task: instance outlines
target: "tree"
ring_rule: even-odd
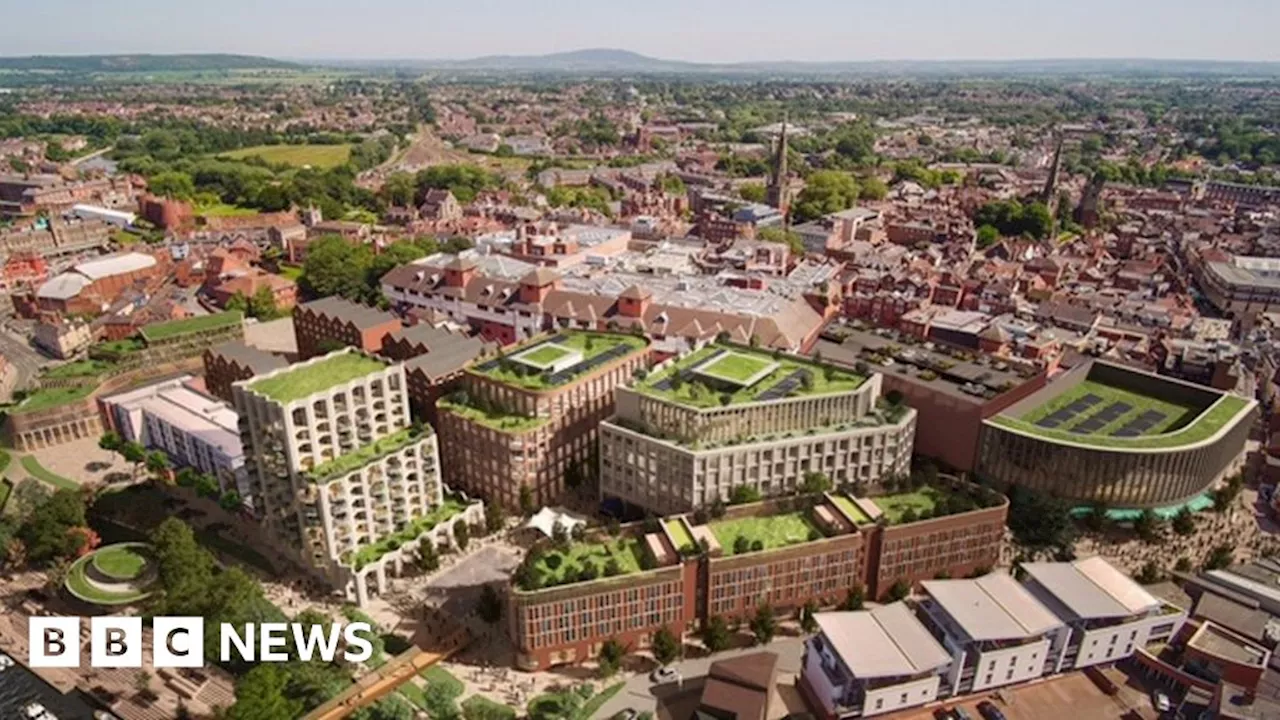
[[[1087,529],[1094,532],[1102,532],[1106,530],[1110,524],[1109,514],[1109,509],[1105,502],[1101,501],[1094,501],[1090,506],[1089,513],[1082,518],[1082,522]]]
[[[733,546],[733,555],[742,554],[750,552],[751,546],[750,540],[744,535],[740,535],[735,538]]]
[[[999,230],[990,225],[983,225],[977,228],[975,239],[975,244],[978,249],[985,249],[995,244],[999,241],[1000,235]]]
[[[819,609],[817,602],[811,599],[801,608],[800,617],[800,625],[804,632],[812,634],[818,630],[818,624],[816,618],[816,614]]]
[[[294,720],[303,715],[302,704],[284,695],[287,677],[282,666],[277,664],[259,664],[238,680],[235,687],[236,702],[230,709],[227,716],[230,720]]]
[[[841,610],[850,611],[857,611],[863,608],[865,596],[865,590],[861,584],[855,584],[848,592],[844,601],[840,607]]]
[[[885,182],[875,177],[868,177],[861,180],[860,187],[859,198],[865,200],[877,201],[882,200],[887,196],[888,188]]]
[[[319,297],[338,295],[356,302],[363,302],[371,296],[371,290],[367,283],[367,271],[372,263],[372,253],[368,246],[351,244],[340,236],[331,235],[321,237],[308,245],[307,252],[299,282],[302,289],[312,296]]]
[[[601,646],[598,657],[601,677],[609,677],[616,673],[625,657],[626,649],[624,645],[614,638],[608,638]]]
[[[388,175],[380,191],[381,195],[388,204],[394,206],[408,206],[414,204],[414,200],[417,189],[414,176],[406,172],[395,172]]]
[[[892,600],[897,601],[903,600],[909,596],[911,591],[911,585],[904,579],[899,578],[890,588],[888,595]]]
[[[796,221],[803,222],[811,220],[852,207],[859,195],[859,188],[852,175],[844,172],[829,170],[823,170],[812,173],[807,180],[806,185],[798,196],[792,213]]]
[[[1148,561],[1140,570],[1138,574],[1134,576],[1135,581],[1143,585],[1149,585],[1163,580],[1163,574],[1155,561]]]
[[[1158,536],[1160,525],[1159,517],[1150,509],[1144,509],[1135,520],[1133,525],[1135,532],[1141,540],[1149,543],[1155,541]]]
[[[454,540],[460,550],[465,552],[470,540],[470,530],[465,518],[454,523],[453,528],[453,534]]]
[[[280,313],[276,305],[275,296],[270,287],[265,285],[258,289],[248,301],[246,310],[249,316],[260,320],[270,320],[279,317]]]
[[[704,645],[710,652],[718,652],[728,648],[730,640],[730,632],[724,618],[718,615],[709,618],[704,622],[700,634]]]
[[[432,572],[438,569],[440,565],[439,556],[434,543],[429,538],[420,544],[418,552],[418,564],[425,572]]]
[[[749,485],[738,485],[731,490],[729,501],[731,505],[753,503],[761,500],[761,496],[760,492],[756,487]]]
[[[1175,564],[1174,570],[1178,572],[1189,572],[1192,568],[1192,563],[1190,559],[1184,556],[1178,559]]]
[[[766,602],[758,605],[756,612],[749,624],[752,632],[759,644],[765,644],[771,641],[776,631],[776,620],[772,607]]]
[[[1039,549],[1069,546],[1073,540],[1074,530],[1070,515],[1071,505],[1064,500],[1029,488],[1015,485],[1010,488],[1008,494],[1010,503],[1007,524],[1017,541],[1028,548]]]
[[[156,174],[148,180],[148,189],[152,194],[162,197],[167,197],[186,200],[192,198],[195,193],[195,185],[191,175],[181,172],[172,171]]]
[[[1234,560],[1234,554],[1235,546],[1229,543],[1225,543],[1214,547],[1204,564],[1204,570],[1219,570],[1228,567]]]
[[[756,234],[756,238],[762,241],[787,245],[791,253],[797,256],[803,256],[806,251],[803,240],[799,234],[794,231],[775,226],[768,226],[759,229]]]
[[[748,202],[759,203],[764,203],[767,197],[767,191],[765,185],[758,183],[746,183],[738,186],[738,193],[741,198]]]
[[[227,311],[240,312],[248,316],[249,312],[249,300],[243,292],[237,291],[233,295],[225,304],[223,309]]]
[[[1046,204],[1037,201],[1024,205],[1016,199],[992,201],[982,206],[975,212],[973,220],[976,227],[991,226],[1004,235],[1009,236],[1027,235],[1035,239],[1045,239],[1049,234],[1053,225],[1053,218]]]
[[[167,477],[167,473],[171,466],[170,459],[164,451],[159,450],[155,450],[146,453],[145,460],[145,465],[147,469],[151,474],[154,480],[158,482]]]
[[[667,627],[663,626],[654,632],[651,641],[651,649],[656,660],[663,666],[669,665],[681,655],[682,643]]]
[[[523,515],[528,516],[532,516],[536,511],[536,506],[534,500],[532,491],[527,484],[522,483],[519,490],[519,504]]]
[[[1172,524],[1172,528],[1175,533],[1180,536],[1189,536],[1195,533],[1196,525],[1194,517],[1189,508],[1183,507],[1174,517]]]
[[[500,597],[492,585],[485,585],[482,590],[478,603],[478,612],[481,618],[486,622],[490,624],[495,624],[501,619],[503,612],[503,605]]]
[[[119,453],[124,441],[121,436],[115,431],[108,431],[99,438],[98,446],[102,449],[112,453]]]
[[[72,557],[81,546],[82,539],[69,532],[74,528],[83,528],[87,526],[85,501],[80,492],[61,488],[37,506],[19,529],[18,537],[25,546],[25,554],[28,561],[38,565],[46,565],[55,561]]]
[[[485,525],[487,533],[491,534],[502,530],[505,525],[506,517],[505,511],[502,505],[499,501],[495,500],[486,504],[485,511]]]

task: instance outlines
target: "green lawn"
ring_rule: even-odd
[[[628,334],[573,331],[559,333],[565,339],[554,346],[558,348],[581,351],[584,362],[619,346],[626,346],[638,352],[648,345],[645,339]],[[544,379],[544,374],[536,369],[511,358],[537,345],[548,342],[545,338],[530,343],[524,347],[514,349],[492,369],[483,370],[474,367],[471,371],[505,383],[534,390],[540,390],[550,387]]]
[[[569,355],[570,352],[555,345],[555,344],[548,343],[520,355],[518,360],[541,367],[550,365],[555,362]]]
[[[3,514],[12,491],[12,484],[7,478],[0,476],[0,515]]]
[[[328,169],[347,163],[351,149],[351,144],[317,145],[267,145],[244,148],[219,154],[219,157],[238,159],[257,157],[269,163],[292,165],[298,167],[310,166],[317,169]]]
[[[1107,436],[1148,410],[1164,413],[1164,419],[1147,431],[1143,435],[1159,435],[1181,426],[1198,414],[1197,409],[1091,380],[1086,380],[1029,412],[1021,418],[1025,422],[1033,424],[1082,397],[1090,394],[1100,397],[1101,401],[1054,429],[1065,432],[1117,401],[1131,406],[1130,410],[1093,434]]]
[[[56,474],[43,467],[33,454],[22,457],[21,464],[28,474],[58,489],[78,490],[80,486],[75,482]]]
[[[621,691],[625,683],[617,683],[601,691],[585,702],[579,710],[574,715],[573,720],[591,720],[595,715],[607,702]]]
[[[79,377],[96,377],[112,369],[114,364],[96,360],[81,360],[48,369],[43,373],[44,377],[59,379]]]
[[[243,320],[243,314],[238,311],[224,312],[143,326],[139,332],[147,341],[155,341],[167,339],[186,334],[206,331],[240,324]]]
[[[132,544],[120,544],[99,549],[92,554],[92,564],[101,573],[112,578],[122,580],[131,580],[138,577],[147,563],[147,559],[141,551],[141,546]]]
[[[477,694],[471,696],[460,704],[465,718],[475,716],[489,718],[493,720],[515,720],[517,713],[513,708],[494,701],[482,695]]]
[[[600,542],[576,542],[571,544],[567,552],[552,550],[543,555],[533,567],[533,572],[539,581],[538,586],[544,588],[576,581],[575,575],[588,562],[593,563],[599,572],[599,577],[604,577],[606,566],[610,560],[616,560],[621,576],[637,572],[641,569],[640,561],[641,544],[636,538],[618,538]]]
[[[870,524],[871,520],[851,499],[842,494],[833,494],[832,497],[835,504],[849,516],[857,525]]]
[[[675,542],[676,550],[682,550],[687,547],[692,547],[694,543],[693,538],[686,529],[683,522],[678,519],[673,519],[666,522],[666,526],[668,531]]]
[[[301,266],[285,264],[280,264],[278,274],[287,279],[297,282],[303,273],[303,269]]]
[[[71,593],[80,599],[94,604],[116,606],[137,602],[149,596],[150,592],[143,590],[128,592],[106,592],[90,584],[85,575],[85,567],[94,555],[90,554],[82,557],[70,566],[66,574],[65,585]]]
[[[1195,443],[1211,437],[1248,407],[1249,401],[1238,396],[1226,394],[1200,415],[1179,427],[1168,427],[1160,434],[1148,434],[1135,437],[1119,437],[1097,433],[1085,435],[1072,433],[1064,429],[1049,429],[1034,425],[1034,421],[1005,415],[998,415],[988,420],[994,424],[1030,435],[1058,441],[1102,448],[1119,449],[1155,449],[1172,448]],[[1037,419],[1046,415],[1038,408],[1027,416]],[[1114,423],[1102,431],[1109,432]]]
[[[248,388],[281,403],[291,402],[385,369],[388,364],[355,352],[346,352],[326,357],[311,363],[295,365],[291,368],[251,383]]]
[[[240,562],[258,569],[269,576],[275,576],[277,572],[276,568],[266,557],[249,547],[228,539],[215,532],[207,530],[196,530],[196,536],[200,543],[213,551],[219,552]]]
[[[450,412],[489,428],[503,432],[518,433],[530,431],[548,422],[550,418],[540,417],[530,417],[493,410],[485,411],[470,405],[464,405],[440,398],[437,402],[437,409]]]
[[[197,216],[214,217],[246,217],[260,214],[257,209],[241,207],[220,202],[213,203],[198,204],[193,207],[193,214]]]
[[[946,491],[935,487],[925,487],[917,491],[870,498],[875,505],[880,508],[889,522],[894,525],[900,522],[902,516],[910,507],[918,515],[926,510],[932,512],[936,506],[938,500],[943,497]]]
[[[26,397],[20,405],[8,411],[13,414],[20,414],[39,411],[70,404],[88,397],[98,386],[93,383],[57,388],[41,388]]]
[[[6,450],[0,449],[0,477],[3,477],[3,473],[7,468],[11,461],[11,455]]]
[[[727,359],[727,366],[732,371],[745,372],[751,366],[757,371],[770,363],[777,362],[777,367],[765,377],[749,386],[743,387],[729,394],[729,405],[751,402],[799,370],[808,370],[811,387],[797,386],[785,397],[798,397],[848,392],[859,388],[866,379],[849,372],[780,353],[775,358],[772,354],[733,346],[712,344],[704,347],[682,358],[671,366],[650,376],[636,386],[637,391],[694,408],[710,408],[723,406],[722,393],[697,377],[696,373],[690,372],[718,351],[731,351],[735,356]],[[677,388],[661,387],[675,374],[681,374],[682,381]],[[719,371],[723,360],[714,364],[713,368]],[[754,362],[739,361],[738,356]]]
[[[770,359],[733,352],[723,355],[696,369],[698,373],[742,385],[750,379],[774,363]]]
[[[425,679],[428,686],[440,685],[449,696],[455,698],[461,696],[465,690],[464,684],[446,669],[438,665],[432,665],[419,673]]]
[[[763,542],[763,550],[785,547],[808,541],[814,532],[819,532],[803,511],[762,517],[746,517],[737,519],[717,521],[709,524],[709,528],[720,545],[724,555],[729,556],[736,554],[734,547],[738,537],[745,537],[752,545],[757,541]]]

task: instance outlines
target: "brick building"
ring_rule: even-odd
[[[378,352],[382,349],[384,340],[388,335],[402,328],[400,320],[390,313],[352,302],[338,296],[331,296],[298,306],[294,312],[294,329],[300,358],[307,359],[333,350],[343,346],[355,347],[366,352]]]
[[[540,505],[556,502],[564,491],[567,474],[588,472],[593,468],[598,424],[614,412],[614,388],[631,378],[635,371],[647,365],[648,340],[632,335],[604,333],[566,332],[527,343],[505,355],[473,366],[462,375],[460,389],[437,403],[438,425],[447,484],[511,508],[520,507],[521,486],[527,487],[534,503]]]
[[[231,387],[234,382],[247,379],[284,367],[288,364],[283,358],[247,345],[240,341],[234,341],[206,349],[202,357],[205,375],[205,387],[210,394],[229,403],[234,402]]]
[[[404,362],[410,405],[416,416],[426,418],[431,424],[436,425],[436,400],[456,387],[456,380],[467,366],[494,347],[478,338],[423,324],[395,330],[385,338],[382,350],[384,356]]]
[[[955,512],[936,519],[916,520],[895,511],[903,496],[863,498],[840,492],[730,507],[718,518],[684,515],[625,526],[616,537],[588,534],[573,550],[581,565],[568,568],[562,547],[536,549],[514,575],[508,594],[507,630],[517,651],[517,666],[530,670],[595,658],[604,642],[613,639],[637,649],[649,646],[653,632],[664,626],[679,637],[712,616],[747,621],[764,602],[778,613],[793,612],[812,600],[826,607],[844,601],[853,588],[862,588],[869,599],[885,599],[899,582],[912,586],[943,573],[959,576],[997,563],[1008,502],[996,493],[960,483],[929,489],[937,498],[968,498],[963,504],[937,505],[938,512]],[[909,542],[912,561],[887,563],[879,553]],[[887,583],[876,569],[893,567],[904,573]],[[992,522],[998,529],[993,537],[985,533]]]

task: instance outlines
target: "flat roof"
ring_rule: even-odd
[[[991,573],[978,579],[935,580],[922,582],[923,588],[971,639],[977,641],[1014,639],[1039,636],[1063,623],[1020,584],[1006,573]]]
[[[1210,622],[1205,622],[1188,641],[1188,645],[1215,656],[1232,662],[1260,667],[1265,666],[1269,657],[1266,649],[1216,626]]]
[[[1067,609],[1080,619],[1100,619],[1131,616],[1145,612],[1160,605],[1160,601],[1134,581],[1109,564],[1101,557],[1097,556],[1071,562],[1048,562],[1022,563],[1021,568]]]
[[[339,351],[263,375],[249,382],[247,389],[281,403],[292,402],[370,374],[384,370],[389,367],[389,363],[349,350]]]
[[[815,615],[821,632],[837,655],[855,677],[862,678],[893,677],[919,674],[944,666],[952,660],[947,652],[901,601],[866,611],[847,611],[819,613]]]

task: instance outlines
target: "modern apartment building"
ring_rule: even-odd
[[[881,377],[866,376],[779,352],[770,353],[727,343],[714,343],[659,367],[646,377],[616,391],[617,413],[600,427],[600,490],[602,498],[661,514],[684,512],[729,500],[736,487],[747,487],[766,497],[792,494],[808,473],[822,473],[835,484],[873,489],[884,479],[908,474],[915,428],[915,411],[904,405],[892,406],[880,399]]]
[[[941,671],[952,661],[947,652],[914,615],[910,607],[899,602],[866,611],[827,612],[815,615],[820,631],[806,642],[802,668],[797,684],[802,695],[818,716],[827,719],[871,716],[927,704],[938,698],[941,687]]]
[[[991,573],[975,579],[924,581],[922,600],[878,608],[868,613],[818,613],[820,632],[807,641],[799,686],[814,713],[825,720],[868,717],[945,698],[981,692],[1093,665],[1112,663],[1132,657],[1152,657],[1142,649],[1149,644],[1166,645],[1186,621],[1186,611],[1157,599],[1099,557],[1068,563],[1030,563],[1022,565],[1027,577],[1023,585],[1004,573]]]
[[[1003,497],[981,488],[959,484],[870,499],[834,492],[728,507],[722,517],[682,515],[625,526],[616,537],[597,534],[566,546],[536,549],[515,576],[508,594],[508,630],[522,668],[535,669],[594,657],[610,637],[634,647],[646,647],[657,628],[666,627],[678,636],[706,618],[747,619],[765,602],[776,611],[793,611],[812,601],[827,607],[844,600],[853,588],[861,588],[868,599],[887,597],[896,585],[907,587],[941,573],[960,574],[975,566],[991,567],[999,557],[1001,537],[998,533],[979,546],[957,546],[951,534],[926,531],[934,523],[1001,526],[1008,507]],[[912,550],[923,562],[889,583],[880,583],[873,569],[883,564],[876,551],[885,545],[881,536],[898,528],[921,530]],[[934,506],[917,506],[929,519],[917,520],[898,511],[907,504],[927,498]]]
[[[460,389],[437,402],[437,417],[446,476],[450,486],[497,501],[507,508],[520,507],[521,486],[527,487],[535,504],[544,505],[558,500],[564,491],[567,473],[587,477],[595,465],[597,426],[614,412],[614,389],[648,365],[648,340],[629,334],[566,331],[527,342],[500,356],[473,365],[459,379]]]
[[[419,538],[462,508],[444,502],[434,435],[411,422],[403,366],[349,348],[233,384],[255,509],[265,526],[301,564],[363,604],[368,597],[367,575],[376,570],[379,593],[385,590],[387,563],[384,556]],[[401,561],[398,553],[392,558],[398,571]]]

